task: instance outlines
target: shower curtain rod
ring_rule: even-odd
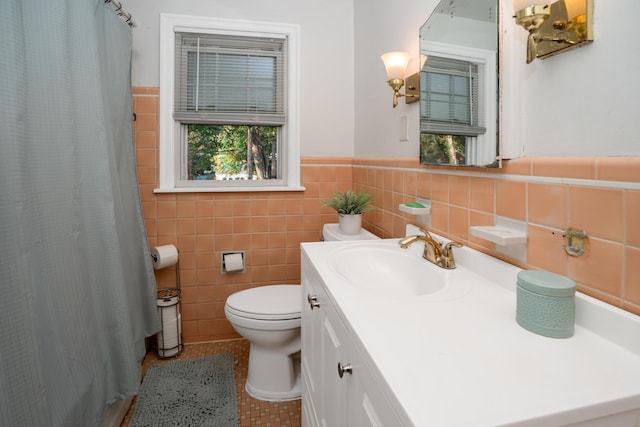
[[[129,13],[125,12],[122,8],[122,4],[115,0],[104,0],[105,3],[109,4],[117,15],[121,17],[124,21],[126,23],[130,26],[134,26],[134,22],[132,20],[132,15]]]

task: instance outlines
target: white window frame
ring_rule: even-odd
[[[497,123],[497,104],[498,100],[496,79],[487,77],[497,75],[496,52],[494,51],[447,44],[438,42],[430,42],[425,44],[422,54],[429,55],[466,61],[484,65],[484,77],[478,84],[483,86],[484,96],[484,105],[478,107],[485,111],[485,133],[477,136],[472,144],[468,144],[467,158],[470,164],[488,165],[496,161],[498,141],[496,141]],[[489,138],[493,138],[494,144],[486,143]]]
[[[168,192],[211,192],[298,191],[304,190],[300,182],[300,146],[299,111],[299,25],[288,24],[167,14],[160,14],[160,98],[159,149],[160,153],[159,170],[159,188],[155,189],[155,193]],[[181,123],[173,119],[175,74],[175,32],[218,33],[236,35],[287,37],[288,49],[288,76],[286,121],[281,130],[282,145],[285,167],[280,185],[275,185],[272,180],[258,181],[200,181],[191,186],[179,186],[181,154]]]

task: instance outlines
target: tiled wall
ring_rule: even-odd
[[[398,210],[398,205],[419,196],[433,200],[432,230],[494,255],[495,248],[488,242],[469,236],[469,225],[492,225],[496,215],[527,221],[529,229],[528,264],[520,266],[544,269],[570,276],[578,282],[580,290],[640,315],[640,158],[524,159],[506,162],[501,170],[441,168],[430,168],[418,165],[416,159],[368,160],[311,157],[302,159],[302,182],[305,192],[205,193],[156,194],[152,191],[158,186],[158,88],[134,88],[135,138],[141,195],[150,246],[175,244],[180,252],[180,281],[183,299],[182,307],[183,333],[186,343],[238,337],[224,317],[224,302],[231,293],[254,286],[279,283],[298,283],[300,279],[300,241],[319,241],[323,223],[336,222],[336,214],[321,204],[335,191],[343,191],[349,188],[366,189],[374,195],[377,210],[364,214],[364,226],[382,237],[402,237],[406,225],[415,219]],[[568,257],[563,248],[563,230],[569,226],[586,230],[591,237],[588,254],[579,258]],[[247,258],[246,273],[232,275],[220,275],[220,253],[224,250],[244,250]],[[159,288],[175,287],[175,268],[157,271]]]
[[[306,192],[174,193],[155,194],[153,190],[158,187],[158,90],[154,88],[134,88],[135,138],[141,197],[150,246],[175,244],[179,251],[180,284],[182,293],[182,317],[183,335],[187,343],[237,337],[224,315],[224,304],[227,296],[236,291],[259,285],[282,283],[300,283],[300,241],[320,241],[322,224],[337,221],[336,213],[321,204],[335,191],[344,191],[352,186],[352,159],[302,159],[302,179]],[[245,273],[221,275],[220,270],[220,251],[243,250],[246,256],[246,269]],[[176,287],[176,273],[173,267],[156,272],[159,288]]]
[[[464,244],[502,258],[524,268],[543,269],[568,276],[575,280],[580,291],[640,315],[640,158],[610,157],[606,158],[537,158],[506,161],[501,169],[453,168],[430,168],[418,165],[416,159],[374,160],[354,160],[354,184],[372,192],[380,209],[369,216],[366,227],[383,237],[396,237],[403,235],[405,223],[416,218],[398,211],[398,204],[415,200],[416,196],[432,200],[432,230]],[[528,230],[527,260],[526,264],[505,257],[496,252],[494,244],[470,235],[468,227],[476,225],[493,225],[496,215],[526,222]],[[569,227],[586,231],[589,236],[586,253],[574,258],[566,253],[564,231]]]

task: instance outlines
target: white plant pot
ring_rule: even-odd
[[[342,234],[349,235],[356,235],[360,233],[362,221],[362,214],[338,214],[339,218],[339,230]]]

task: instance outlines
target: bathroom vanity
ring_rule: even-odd
[[[507,425],[530,426],[640,426],[640,318],[580,293],[576,294],[576,323],[574,336],[566,339],[546,338],[523,329],[515,322],[517,267],[465,247],[455,250],[457,269],[444,270],[422,259],[422,246],[417,244],[401,250],[396,239],[365,242],[302,243],[302,334],[303,426],[488,426]]]
[[[329,296],[320,276],[307,261],[304,261],[302,292],[304,298],[302,312],[302,342],[303,348],[301,360],[303,382],[305,387],[303,393],[303,419],[306,426],[368,426],[383,425],[394,426],[407,425],[408,419],[402,420],[395,410],[396,405],[388,397],[383,380],[372,361],[365,358],[369,355],[364,352],[354,333],[350,331],[338,312]]]

